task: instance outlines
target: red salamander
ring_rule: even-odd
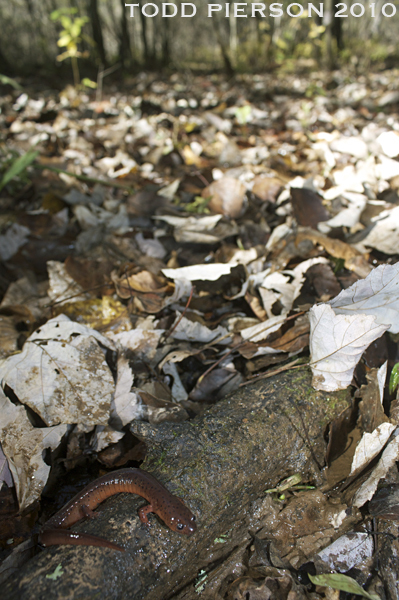
[[[100,546],[110,548],[115,550],[124,551],[121,547],[102,538],[88,534],[69,531],[64,530],[83,518],[95,515],[94,511],[98,505],[111,496],[122,492],[133,493],[145,498],[149,504],[140,508],[139,513],[140,520],[145,524],[150,525],[147,515],[152,512],[156,514],[174,531],[188,535],[192,534],[196,529],[195,517],[180,498],[171,494],[166,488],[151,475],[145,471],[135,468],[124,468],[104,475],[88,485],[79,493],[72,498],[67,504],[45,523],[39,535],[39,541],[44,547],[57,544]]]

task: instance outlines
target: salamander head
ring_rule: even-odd
[[[169,525],[172,530],[183,534],[190,535],[196,531],[196,526],[195,517],[187,507],[185,507],[186,510],[184,511],[184,515],[182,510],[178,517],[172,517],[170,520]]]
[[[190,535],[196,531],[196,526],[195,517],[190,510],[179,497],[173,496],[171,501],[168,505],[168,509],[167,514],[162,517],[165,518],[165,522],[173,531],[187,535]]]
[[[166,493],[158,500],[157,506],[153,508],[153,512],[156,512],[169,528],[178,533],[190,535],[196,531],[195,517],[180,497],[171,494],[165,490]]]

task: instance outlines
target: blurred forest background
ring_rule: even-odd
[[[180,0],[175,1],[178,11],[174,18],[161,17],[161,2],[156,0],[146,8],[149,15],[156,5],[160,7],[159,14],[152,18],[146,17],[136,7],[134,19],[130,17],[130,9],[125,6],[125,0],[11,0],[0,3],[0,74],[8,76],[61,77],[59,79],[85,77],[96,79],[99,70],[113,67],[120,75],[147,70],[162,70],[223,71],[229,75],[238,72],[265,72],[280,68],[289,71],[349,66],[359,73],[369,69],[394,68],[398,55],[398,28],[399,14],[391,16],[399,2],[388,3],[378,0],[374,3],[348,3],[343,18],[334,16],[336,2],[313,3],[318,11],[323,6],[324,17],[320,17],[314,12],[309,16],[307,3],[303,3],[304,11],[300,19],[287,16],[287,8],[292,1],[282,0],[284,15],[278,18],[271,17],[270,4],[265,4],[264,19],[258,11],[255,17],[251,16],[251,2],[247,3],[244,13],[248,18],[235,17],[231,8],[229,17],[225,18],[225,2],[221,12],[213,12],[212,18],[207,17],[208,3],[192,0],[198,10],[194,18],[181,18],[180,13]],[[136,0],[141,9],[147,2],[143,0]],[[354,15],[350,14],[351,5]]]

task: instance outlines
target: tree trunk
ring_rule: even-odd
[[[125,0],[120,0],[121,4],[122,11],[121,22],[121,32],[119,48],[119,52],[120,60],[122,64],[122,68],[125,69],[127,65],[131,60],[132,52],[131,54],[130,35],[129,37],[128,23],[126,15]]]
[[[229,39],[229,45],[230,55],[232,59],[232,63],[237,67],[237,52],[238,44],[237,21],[237,17],[233,16],[233,14],[230,14],[229,19],[229,28],[230,32]]]
[[[334,68],[335,60],[333,45],[333,32],[332,34],[333,26],[333,16],[334,6],[333,4],[334,0],[330,0],[328,5],[327,12],[323,19],[323,23],[326,28],[324,36],[325,38],[325,64],[327,68],[331,70]]]
[[[92,30],[92,35],[93,39],[96,44],[97,51],[101,62],[105,67],[106,63],[106,58],[103,40],[101,21],[99,16],[98,7],[98,0],[89,0],[88,8],[88,12],[91,24]]]
[[[162,48],[161,65],[164,67],[168,67],[171,61],[170,42],[170,23],[168,18],[164,18],[161,22],[162,26],[163,26],[162,31]]]
[[[0,48],[0,56],[1,74],[6,75],[12,76],[12,74],[11,67],[9,62]]]
[[[148,39],[147,22],[147,18],[142,12],[143,1],[139,0],[140,10],[141,25],[142,29],[143,56],[143,60],[145,68],[152,68],[152,57],[150,53]]]
[[[214,29],[216,38],[221,51],[222,56],[224,64],[226,74],[230,77],[234,76],[234,71],[228,52],[226,45],[224,42],[221,30],[216,16],[212,18],[212,22]]]
[[[343,35],[342,23],[342,19],[337,17],[333,16],[332,29],[332,34],[336,41],[337,48],[339,51],[343,50],[344,46]]]

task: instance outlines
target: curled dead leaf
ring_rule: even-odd
[[[244,200],[246,189],[244,184],[237,179],[230,177],[223,177],[220,179],[213,182],[202,191],[202,196],[205,198],[211,196],[211,200],[208,206],[209,209],[217,213],[234,218],[238,217],[241,212]]]
[[[280,179],[273,177],[266,177],[256,176],[254,180],[254,184],[252,188],[252,192],[262,200],[272,202],[272,203],[276,202],[277,197],[284,184]]]

